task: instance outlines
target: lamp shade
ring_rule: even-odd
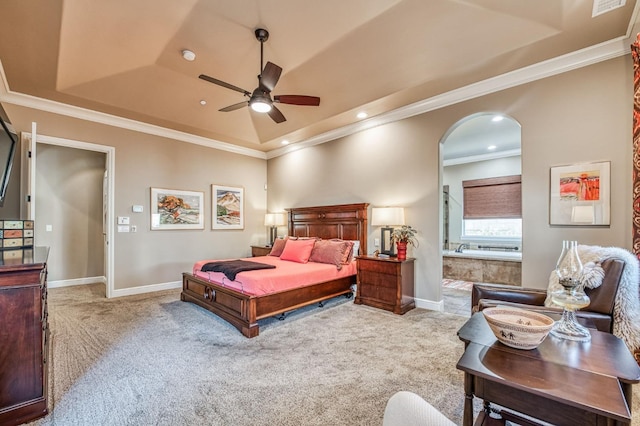
[[[372,208],[372,215],[371,224],[374,226],[397,225],[405,225],[404,216],[404,209],[401,207],[380,207],[378,208]]]
[[[264,221],[265,226],[281,226],[285,224],[284,218],[284,214],[280,213],[269,213],[265,214],[265,223]]]

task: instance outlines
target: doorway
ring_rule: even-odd
[[[497,265],[508,265],[501,260],[506,257],[522,255],[521,218],[509,219],[485,217],[477,219],[464,210],[464,186],[497,184],[493,181],[517,176],[518,196],[522,166],[521,157],[521,128],[519,123],[511,117],[495,112],[482,112],[466,116],[450,127],[441,141],[442,220],[441,245],[443,253],[443,294],[470,289],[473,282],[491,282],[502,283],[502,276],[512,278],[520,275],[520,265],[497,271]],[[492,272],[484,274],[482,265],[486,264]],[[496,255],[496,265],[486,258]],[[490,229],[492,220],[500,229]]]
[[[105,296],[110,298],[113,290],[113,224],[113,174],[115,149],[111,147],[41,135],[37,135],[35,143],[27,134],[31,155],[28,167],[31,178],[29,182],[30,200],[29,216],[35,220],[36,244],[50,246],[49,267],[49,287],[58,287],[102,282],[105,286]]]

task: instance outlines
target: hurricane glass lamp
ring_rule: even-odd
[[[590,341],[591,337],[590,333],[587,328],[578,323],[576,319],[575,311],[589,305],[590,301],[589,297],[584,293],[584,285],[582,281],[582,277],[583,267],[578,254],[578,246],[577,241],[563,241],[563,248],[557,263],[555,272],[562,287],[563,288],[552,293],[551,298],[554,303],[563,307],[563,311],[561,319],[555,323],[549,334],[553,336],[564,339],[583,342]]]

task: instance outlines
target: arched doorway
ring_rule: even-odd
[[[440,147],[442,160],[441,179],[443,185],[442,214],[443,284],[448,280],[461,281],[450,285],[468,288],[470,282],[491,282],[513,284],[520,284],[520,265],[522,250],[522,217],[514,218],[512,212],[506,217],[500,217],[501,213],[498,208],[493,216],[484,212],[473,213],[468,210],[472,207],[469,189],[477,185],[494,185],[496,190],[505,189],[498,187],[506,180],[517,180],[517,192],[519,197],[521,167],[521,128],[518,122],[505,114],[493,112],[482,112],[467,116],[455,123],[442,138]],[[493,275],[482,271],[480,259],[494,256],[497,262],[503,262],[506,257],[519,265],[495,263]],[[495,199],[480,197],[490,201],[489,205],[497,206]],[[465,194],[467,194],[467,210],[463,209]],[[509,197],[515,204],[521,201]]]

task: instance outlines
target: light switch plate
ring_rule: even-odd
[[[128,217],[123,217],[119,216],[117,219],[118,226],[119,225],[129,225],[130,223],[130,218]]]
[[[118,227],[118,231],[119,233],[124,232],[130,232],[130,228],[129,225],[119,225]]]

